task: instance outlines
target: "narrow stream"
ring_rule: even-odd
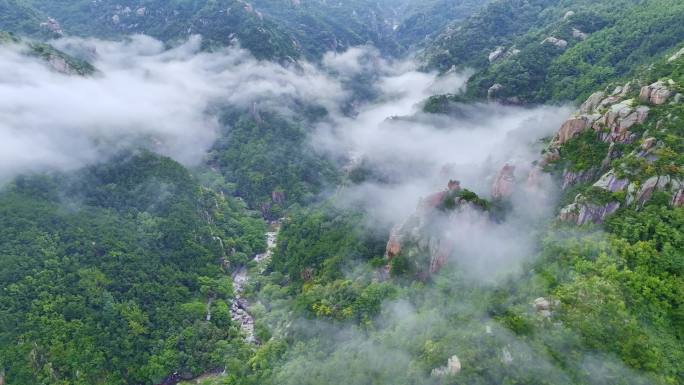
[[[243,266],[232,275],[235,298],[231,305],[231,314],[233,321],[239,323],[246,336],[246,341],[257,345],[259,342],[255,335],[254,324],[254,318],[249,312],[249,302],[244,296],[244,290],[249,278],[249,273],[247,267]],[[255,256],[253,260],[259,264],[260,274],[263,270],[263,267],[271,258],[277,243],[277,239],[280,228],[279,222],[271,222],[269,231],[266,233],[267,243],[267,248],[266,252]]]
[[[231,317],[233,321],[239,323],[245,335],[245,340],[249,343],[257,345],[260,343],[255,335],[254,324],[254,318],[249,312],[249,304],[247,300],[244,296],[245,287],[249,279],[249,270],[244,266],[233,273],[232,278],[235,297],[231,304]],[[277,244],[278,235],[280,230],[280,221],[275,221],[270,223],[269,231],[265,234],[267,242],[267,248],[265,253],[256,255],[253,259],[258,265],[258,273],[261,274],[270,260]],[[196,384],[206,380],[220,376],[225,375],[225,370],[219,370],[210,372],[194,378],[187,378],[176,372],[164,379],[159,385],[176,385],[184,381],[190,382]],[[211,321],[211,305],[213,300],[210,297],[207,304],[207,311],[206,320]]]

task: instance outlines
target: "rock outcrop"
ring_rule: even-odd
[[[587,129],[592,127],[592,125],[595,120],[591,116],[585,115],[582,115],[571,118],[563,123],[556,136],[554,140],[555,145],[559,146],[565,143],[574,137]]]
[[[580,194],[576,197],[575,202],[565,207],[560,211],[559,218],[561,221],[570,222],[578,225],[582,225],[590,223],[596,224],[600,224],[604,223],[608,216],[612,215],[620,208],[621,204],[617,201],[613,201],[603,204],[589,202],[583,195]]]
[[[488,59],[490,63],[492,63],[512,57],[520,53],[521,51],[514,47],[508,48],[500,46],[498,47],[488,55]]]
[[[462,189],[459,182],[451,180],[445,190],[421,199],[415,213],[391,230],[386,247],[385,257],[388,263],[388,270],[395,258],[402,257],[408,259],[412,271],[416,274],[418,278],[424,280],[436,273],[446,265],[456,246],[449,232],[457,229],[462,218],[488,220],[486,202],[470,191]]]
[[[589,35],[576,28],[573,28],[572,31],[572,35],[573,37],[581,40],[585,40],[587,39]]]
[[[629,130],[633,125],[644,123],[649,116],[650,108],[646,106],[635,106],[636,102],[630,99],[620,101],[620,97],[624,94],[629,85],[618,87],[612,95],[607,97],[604,92],[598,92],[593,94],[582,104],[578,113],[567,120],[560,128],[547,151],[552,153],[565,143],[581,133],[591,128],[601,135],[602,141],[610,143],[615,142],[624,143],[633,139]]]
[[[613,143],[611,142],[626,143],[633,139],[629,130],[632,126],[643,123],[647,120],[650,110],[648,106],[642,106],[634,107],[636,102],[631,99],[612,105],[602,117],[595,122],[593,126],[596,131],[603,131],[604,128],[610,132],[604,132],[600,138],[605,142]]]
[[[533,306],[538,314],[545,318],[551,318],[553,309],[560,305],[560,301],[556,300],[552,301],[544,297],[539,297],[533,301]]]
[[[504,54],[506,51],[504,47],[497,47],[497,49],[489,54],[488,59],[490,63],[492,63],[500,59],[504,56]]]
[[[56,19],[52,18],[49,17],[46,22],[41,23],[40,26],[47,29],[57,36],[61,37],[65,34],[64,33],[60,24]]]
[[[502,355],[501,362],[505,365],[510,365],[514,362],[513,357],[510,351],[507,347],[503,347],[505,348],[502,348]]]
[[[624,99],[632,90],[631,82],[623,86],[616,87],[612,94],[608,95],[604,92],[597,92],[591,95],[581,106],[577,114],[566,121],[560,128],[550,146],[550,150],[557,148],[579,134],[590,128],[601,134],[600,138],[605,142],[611,143],[615,142],[622,143],[628,142],[634,139],[629,129],[638,124],[644,123],[648,118],[650,111],[649,106],[637,105],[637,101],[630,99]],[[654,86],[652,91],[646,91],[642,90],[642,94],[647,95],[650,102],[652,95],[658,103],[664,94],[661,88]]]
[[[487,94],[487,98],[489,102],[494,101],[509,105],[521,105],[521,100],[518,96],[513,96],[505,97],[501,95],[503,90],[505,90],[505,86],[499,83],[496,83],[489,88]]]
[[[581,225],[589,223],[600,224],[604,223],[608,216],[612,215],[620,208],[621,204],[615,200],[604,204],[584,203],[580,205],[577,221],[577,225]]]
[[[564,50],[568,47],[568,42],[565,40],[554,37],[548,37],[542,41],[542,44],[550,44],[560,49]]]
[[[680,207],[684,206],[684,188],[680,188],[679,190],[674,193],[673,198],[670,204],[674,207]]]
[[[401,251],[402,247],[402,235],[401,231],[403,224],[401,224],[393,227],[390,233],[389,239],[386,248],[386,258],[391,260],[393,258],[399,255]]]
[[[672,196],[671,204],[674,208],[684,205],[684,181],[668,176],[654,176],[649,178],[641,183],[631,182],[625,178],[619,178],[614,170],[610,170],[591,186],[612,193],[625,192],[624,204],[614,199],[603,203],[595,202],[579,193],[573,203],[563,208],[559,214],[559,220],[582,225],[589,223],[600,224],[621,207],[636,204],[636,207],[640,207],[647,203],[657,191],[671,192]]]
[[[459,374],[462,369],[462,365],[458,356],[454,355],[448,359],[447,364],[442,367],[433,369],[431,373],[432,376],[437,377],[455,376],[455,375]]]
[[[641,101],[645,103],[649,103],[653,105],[661,105],[667,102],[667,100],[674,94],[662,80],[657,82],[650,85],[642,87],[639,97]]]
[[[664,176],[653,176],[644,181],[639,185],[636,183],[631,183],[628,187],[627,191],[626,204],[629,205],[634,203],[638,206],[642,206],[652,198],[654,193],[658,191],[663,191],[672,193],[673,197],[671,203],[674,207],[679,203],[681,204],[681,190],[684,189],[684,181],[666,175]]]
[[[277,190],[272,192],[271,197],[273,203],[278,204],[282,204],[285,202],[286,198],[286,193],[283,191]]]
[[[673,62],[684,56],[684,48],[683,48],[669,58],[668,61],[669,62]]]
[[[603,175],[593,186],[611,192],[615,192],[622,191],[626,189],[629,183],[629,179],[619,178],[617,177],[614,170],[610,170],[610,171]]]
[[[50,54],[47,60],[49,67],[55,71],[64,74],[70,75],[77,73],[68,62],[63,57],[54,54]]]
[[[515,189],[515,178],[514,174],[515,170],[515,166],[510,165],[506,164],[498,174],[493,184],[492,189],[492,199],[502,199],[509,198],[513,193]]]
[[[493,85],[488,89],[488,91],[487,96],[490,101],[495,99],[498,95],[504,88],[503,84],[497,83]]]
[[[562,208],[558,216],[560,220],[581,225],[589,223],[600,224],[622,207],[641,207],[653,198],[654,194],[660,190],[672,195],[670,203],[673,207],[682,206],[684,202],[684,181],[670,176],[654,176],[644,180],[638,176],[640,168],[653,163],[660,158],[659,149],[663,148],[665,144],[649,134],[648,129],[643,135],[644,127],[638,126],[646,123],[654,109],[672,99],[677,85],[671,80],[656,82],[641,88],[638,99],[631,97],[636,89],[631,82],[617,87],[609,94],[604,91],[594,93],[581,105],[579,111],[563,123],[545,151],[541,160],[528,176],[528,184],[534,183],[545,167],[563,158],[563,145],[584,132],[591,130],[595,132],[597,141],[602,141],[609,144],[607,153],[600,164],[585,165],[581,171],[576,171],[569,167],[564,168],[561,179],[561,186],[564,190],[576,184],[593,182],[591,188],[576,196],[574,202]],[[641,142],[632,152],[625,155],[623,143],[628,145]],[[633,157],[634,162],[615,163],[614,161],[623,157]],[[662,132],[663,119],[656,125],[655,129]],[[674,118],[671,113],[664,120]]]
[[[601,103],[607,96],[605,92],[600,91],[592,94],[580,107],[580,114],[588,114],[592,113],[599,107]]]
[[[496,204],[481,198],[474,193],[462,188],[459,181],[450,180],[446,189],[427,196],[419,201],[416,212],[401,223],[394,226],[390,232],[384,256],[389,264],[379,277],[386,277],[395,258],[406,258],[410,266],[409,270],[415,273],[419,279],[426,279],[445,267],[459,245],[457,233],[464,224],[491,225],[497,224],[507,207],[505,203],[513,196],[518,187],[528,188],[529,193],[535,191],[540,185],[529,181],[521,186],[517,185],[515,176],[516,166],[506,163],[493,179],[490,197],[495,200]]]
[[[539,169],[560,159],[560,147],[582,133],[590,129],[596,132],[598,139],[611,144],[610,148],[601,166],[608,167],[614,156],[614,143],[630,143],[638,139],[630,130],[634,125],[642,124],[649,118],[650,110],[649,106],[639,105],[635,99],[625,99],[633,89],[631,82],[618,87],[609,95],[602,91],[592,94],[580,107],[579,111],[562,124],[551,142],[539,164]],[[577,172],[565,170],[562,185],[563,189],[579,182],[586,182],[591,180],[599,170],[594,169]],[[658,103],[663,95],[662,90],[659,86],[654,86],[647,91],[642,91],[650,101],[652,95]]]
[[[593,180],[598,173],[598,169],[594,168],[589,169],[580,171],[575,171],[567,169],[563,171],[561,182],[561,188],[564,190],[576,184]]]

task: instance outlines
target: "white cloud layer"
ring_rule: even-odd
[[[102,159],[114,150],[131,145],[145,145],[187,164],[197,163],[216,138],[218,125],[216,115],[219,106],[246,107],[257,101],[265,106],[287,106],[287,101],[292,99],[317,103],[334,110],[346,94],[339,84],[322,71],[307,63],[287,68],[274,63],[255,60],[247,51],[234,47],[212,53],[199,52],[200,38],[196,36],[177,48],[166,50],[161,43],[151,38],[139,35],[122,42],[109,42],[90,39],[65,39],[55,43],[58,47],[71,51],[95,53],[93,63],[100,71],[92,77],[67,76],[53,71],[41,60],[25,55],[22,47],[0,46],[0,130],[0,179],[5,180],[19,173],[53,169],[68,170]]]

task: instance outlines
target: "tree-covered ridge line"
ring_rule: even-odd
[[[187,39],[191,34],[203,34],[206,50],[233,44],[235,39],[259,59],[296,60],[302,58],[318,61],[328,51],[343,51],[351,47],[371,43],[387,54],[400,55],[407,53],[410,47],[422,41],[451,22],[467,17],[481,6],[481,2],[469,0],[432,0],[415,4],[409,0],[395,1],[356,0],[341,2],[331,2],[319,0],[289,1],[255,0],[251,1],[233,0],[172,1],[147,0],[105,1],[69,0],[5,0],[0,6],[5,12],[0,21],[0,28],[31,37],[42,38],[65,35],[111,39],[137,33],[148,34],[171,45]]]
[[[39,58],[48,66],[53,70],[62,74],[86,76],[94,74],[97,70],[93,65],[85,60],[74,57],[53,47],[52,45],[35,40],[28,40],[20,38],[13,34],[0,30],[0,47],[5,46],[10,46],[17,47],[26,55]]]

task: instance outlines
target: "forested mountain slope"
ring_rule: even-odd
[[[446,71],[453,65],[474,68],[478,70],[469,83],[469,94],[478,98],[490,97],[514,103],[538,103],[586,98],[595,87],[629,74],[639,65],[650,62],[653,57],[669,51],[684,39],[684,32],[681,21],[684,16],[684,6],[681,2],[668,0],[630,1],[531,1],[501,0],[493,3],[461,25],[447,30],[426,51],[430,66]]]
[[[488,1],[456,0],[433,0],[417,2],[404,1],[402,6],[397,6],[397,2],[392,0],[385,0],[385,6],[397,10],[394,17],[397,22],[394,26],[396,40],[404,47],[409,47],[420,44],[427,44],[448,25],[457,23],[483,8]]]
[[[61,51],[46,43],[30,40],[23,40],[12,34],[0,30],[0,45],[12,46],[20,50],[23,54],[41,59],[51,68],[57,72],[65,74],[72,74],[84,76],[93,74],[96,70],[91,64],[84,60],[76,58]]]
[[[2,230],[1,240],[3,296],[0,300],[1,354],[5,377],[9,383],[155,383],[177,370],[199,373],[219,367],[223,349],[239,351],[241,343],[238,326],[231,321],[227,303],[233,295],[230,278],[225,269],[235,255],[256,253],[266,247],[261,237],[265,226],[233,199],[226,199],[200,187],[184,168],[170,159],[147,153],[124,155],[108,164],[88,168],[69,175],[22,177],[3,189],[0,199]],[[205,322],[207,311],[212,311],[211,322]]]
[[[20,0],[4,0],[0,2],[0,30],[16,32],[35,37],[49,37],[49,29],[40,26],[42,23],[47,21],[45,16],[37,10]]]
[[[448,24],[466,17],[481,7],[482,3],[468,0],[445,0],[414,4],[409,1],[380,1],[362,0],[331,2],[321,0],[289,1],[260,0],[248,2],[239,0],[185,1],[80,1],[6,0],[0,7],[4,10],[0,28],[22,34],[46,37],[56,32],[47,27],[48,17],[53,18],[50,25],[61,34],[110,38],[119,37],[134,33],[145,33],[169,43],[182,41],[192,34],[203,34],[207,47],[224,46],[237,39],[258,58],[296,59],[301,56],[318,60],[326,51],[342,51],[353,46],[371,43],[387,53],[397,55],[407,53],[406,49],[432,35]]]
[[[242,45],[259,58],[276,59],[296,58],[300,53],[291,38],[275,23],[259,13],[248,3],[236,0],[203,1],[197,2],[175,1],[123,1],[50,1],[32,0],[28,2],[35,8],[55,18],[69,35],[90,36],[105,38],[116,38],[136,33],[144,33],[169,43],[183,41],[193,34],[202,34],[208,47],[228,45],[234,39],[239,39]]]

